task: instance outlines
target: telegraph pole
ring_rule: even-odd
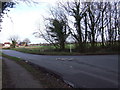
[[[71,41],[72,36],[71,35],[70,33],[70,53],[72,53]]]

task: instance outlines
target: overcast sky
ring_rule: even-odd
[[[15,6],[15,8],[10,9],[10,13],[9,11],[8,14],[9,17],[6,16],[8,15],[4,15],[2,26],[2,31],[0,33],[0,43],[8,42],[10,40],[8,40],[10,36],[14,35],[18,35],[21,41],[26,38],[29,38],[32,44],[33,43],[44,43],[45,41],[46,40],[34,37],[33,32],[35,32],[37,29],[40,23],[40,27],[43,27],[44,23],[43,25],[43,16],[45,17],[49,15],[48,12],[50,6],[54,6],[56,0],[40,0],[40,3],[37,5],[26,5],[25,3],[21,3],[21,4]],[[51,1],[53,2],[50,2]]]
[[[36,1],[40,1],[38,5],[26,5],[25,3],[21,3],[15,6],[15,8],[10,9],[10,13],[9,11],[8,14],[9,17],[6,16],[8,15],[4,15],[2,26],[2,31],[0,33],[0,43],[9,42],[9,37],[14,35],[18,35],[20,40],[22,41],[23,39],[28,38],[30,39],[31,43],[42,43],[47,42],[43,39],[34,37],[33,32],[37,31],[39,24],[41,29],[44,27],[43,15],[45,17],[49,16],[49,13],[48,12],[50,7],[55,6],[56,1],[61,1],[59,0],[33,0]],[[66,0],[61,0],[64,1]],[[111,0],[113,1],[115,0]]]

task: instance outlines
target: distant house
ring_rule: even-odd
[[[19,47],[27,46],[25,42],[19,42],[21,43],[17,44]]]
[[[0,48],[2,48],[3,44],[1,42],[0,44]]]
[[[11,44],[10,42],[6,42],[3,44],[3,48],[8,48],[12,45]]]

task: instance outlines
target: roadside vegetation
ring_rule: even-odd
[[[21,47],[13,48],[11,49],[13,50],[20,51],[21,52],[34,54],[43,55],[95,55],[102,54],[100,55],[109,54],[118,54],[119,53],[118,46],[111,47],[107,46],[103,48],[103,46],[102,48],[99,42],[98,45],[98,46],[93,49],[95,49],[93,52],[92,48],[85,48],[87,49],[82,52],[77,51],[75,45],[76,44],[73,44],[69,45],[71,44],[66,44],[65,49],[66,50],[62,51],[59,49],[55,49],[55,47],[53,46],[29,46],[23,47],[19,48]]]
[[[25,61],[20,59],[21,58],[18,58],[10,56],[3,54],[2,56],[9,59],[10,60],[16,61],[15,62],[23,67],[28,71],[38,80],[39,80],[43,87],[44,88],[71,88],[71,86],[70,86],[62,81],[62,80],[54,75],[51,74],[47,71],[41,68],[37,67],[31,63]],[[4,87],[3,88],[9,87],[9,84],[10,80],[9,79],[11,78],[7,77],[10,75],[7,73],[5,73],[9,71],[5,71],[4,70],[6,70],[7,67],[5,63],[3,63],[3,70],[4,72],[3,71],[4,78],[3,79],[3,83]],[[4,57],[3,60],[4,62]]]
[[[27,39],[25,39],[23,44],[25,44],[25,46],[20,48],[16,44],[18,40],[18,38],[14,36],[9,39],[12,41],[11,49],[27,53],[37,54],[48,55],[74,55],[93,54],[117,54],[119,53],[120,45],[120,21],[119,14],[120,10],[119,7],[120,2],[82,2],[82,4],[80,0],[75,0],[71,2],[60,2],[56,3],[56,5],[49,10],[49,16],[44,16],[44,21],[45,27],[43,28],[38,27],[36,32],[32,33],[35,37],[44,39],[48,42],[47,46],[29,46],[30,41]]]
[[[72,48],[74,53],[96,53],[100,52],[101,53],[105,53],[118,52],[118,48],[120,48],[120,39],[119,41],[120,35],[120,28],[119,11],[120,13],[119,6],[120,2],[82,2],[81,4],[81,0],[75,0],[71,2],[60,2],[55,6],[51,9],[49,10],[50,12],[50,16],[52,17],[46,17],[44,18],[45,24],[44,33],[43,31],[39,26],[38,31],[33,33],[36,37],[40,38],[44,38],[46,41],[54,46],[56,51],[66,52],[68,48],[65,46],[67,46],[66,43],[74,43],[74,47],[76,48]]]

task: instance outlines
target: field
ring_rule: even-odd
[[[26,53],[36,54],[45,55],[70,55],[75,54],[73,55],[78,54],[80,53],[71,52],[73,53],[67,52],[62,52],[64,51],[59,52],[54,49],[54,47],[48,46],[31,46],[33,47],[29,46],[31,47],[27,46],[29,47],[15,48],[11,50],[13,50],[20,51]]]
[[[87,48],[84,50],[87,50],[81,53],[76,51],[78,49],[75,48],[75,44],[66,44],[65,46],[65,50],[63,51],[58,50],[60,49],[55,49],[55,47],[51,45],[52,46],[48,45],[50,46],[31,46],[21,47],[13,48],[12,50],[20,51],[26,53],[36,54],[43,55],[84,55],[88,54],[87,55],[92,54],[96,55],[94,54],[103,54],[101,55],[106,54],[117,54],[118,52],[118,51],[117,47],[113,48],[115,47],[109,48],[102,48],[100,47],[100,43],[97,43],[97,47],[94,48],[95,51],[93,52],[92,53],[91,48]],[[86,46],[88,47],[91,45],[89,44]],[[71,53],[70,50],[70,46],[71,48]]]

